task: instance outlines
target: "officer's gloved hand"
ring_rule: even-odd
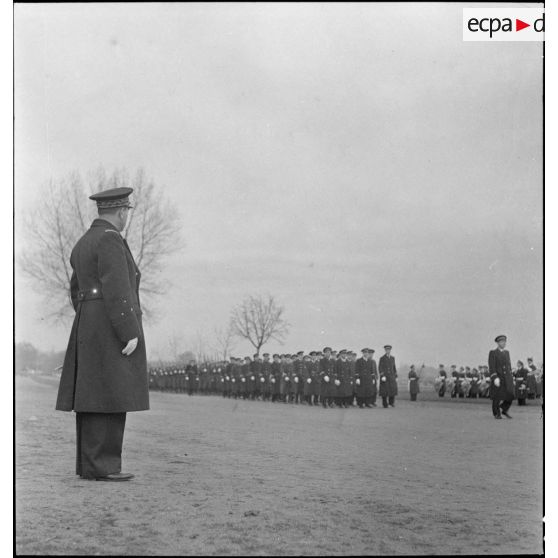
[[[385,382],[386,381],[386,377],[384,376],[382,376],[381,379],[382,382]]]
[[[138,338],[136,337],[129,341],[126,346],[122,351],[122,355],[128,356],[132,354],[137,347],[138,343]]]
[[[494,385],[497,387],[501,386],[500,385],[500,379],[498,378],[497,377],[494,381]]]

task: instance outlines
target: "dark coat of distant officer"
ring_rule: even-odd
[[[383,355],[379,360],[379,365],[380,387],[379,392],[381,397],[393,397],[398,394],[397,379],[397,372],[395,362],[395,358],[392,356]],[[386,381],[381,381],[382,376],[386,376]]]
[[[374,396],[376,391],[376,379],[377,373],[376,364],[373,359],[365,359],[362,357],[356,360],[356,376],[359,380],[361,384],[355,384],[355,393],[357,397],[362,398]]]
[[[334,378],[335,372],[336,362],[333,358],[329,358],[324,356],[320,361],[320,397],[330,397],[335,395],[335,391]],[[326,376],[328,379],[326,382]]]
[[[419,393],[420,393],[419,378],[418,374],[417,373],[413,368],[412,370],[410,370],[408,374],[409,382],[409,392],[411,395],[415,395]]]
[[[72,302],[76,312],[64,361],[56,406],[56,410],[81,412],[112,413],[147,410],[149,406],[148,377],[145,346],[139,298],[140,274],[126,242],[114,226],[103,219],[95,219],[90,228],[81,238],[73,249],[70,260],[73,271],[70,285]],[[138,337],[137,349],[129,357],[121,354],[128,341]]]
[[[493,349],[489,353],[488,361],[489,367],[489,371],[492,379],[490,391],[491,400],[513,400],[515,396],[515,389],[510,357],[508,350]],[[496,378],[500,378],[500,384],[498,387],[493,383]]]

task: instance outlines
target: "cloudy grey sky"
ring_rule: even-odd
[[[85,172],[98,166],[143,168],[175,203],[183,221],[184,249],[168,261],[164,272],[175,284],[160,306],[161,320],[145,327],[151,356],[164,355],[169,336],[192,340],[198,330],[210,340],[212,328],[226,323],[231,307],[249,293],[273,293],[285,308],[292,329],[284,347],[270,343],[268,350],[320,349],[326,344],[341,348],[380,347],[389,341],[402,362],[483,363],[496,333],[507,332],[512,359],[542,354],[542,43],[463,43],[461,4],[430,4],[147,4],[15,5],[16,184],[16,249],[23,248],[19,219],[26,209],[40,202],[45,182],[75,169]],[[16,341],[28,340],[43,348],[65,348],[70,326],[46,324],[41,298],[16,276]],[[252,352],[241,342],[236,353]]]

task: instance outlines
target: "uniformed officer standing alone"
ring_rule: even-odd
[[[388,408],[388,405],[394,408],[395,397],[398,393],[397,378],[397,372],[394,358],[391,354],[392,345],[384,345],[385,354],[379,359],[380,391],[380,395],[382,398],[382,403],[384,408]]]
[[[514,381],[511,368],[511,362],[509,352],[505,349],[507,340],[506,335],[500,335],[494,339],[498,346],[495,350],[490,350],[488,360],[490,376],[492,381],[490,393],[492,401],[492,406],[493,414],[496,419],[502,419],[501,414],[503,414],[508,418],[513,418],[507,413],[510,407],[514,398]]]
[[[76,412],[77,439],[76,474],[86,479],[108,481],[127,481],[134,477],[131,473],[121,473],[121,457],[123,437],[127,412],[149,410],[148,378],[139,293],[140,274],[127,243],[119,233],[125,228],[131,206],[128,200],[133,188],[116,188],[90,196],[97,204],[99,215],[72,250],[70,261],[73,271],[70,285],[72,302],[76,312],[62,370],[56,406],[57,410]]]

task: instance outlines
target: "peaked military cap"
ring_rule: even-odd
[[[330,351],[331,353],[332,349],[329,347],[325,347],[323,350],[324,353],[328,351]]]
[[[376,351],[373,349],[367,349],[369,353],[373,353]]]
[[[505,335],[499,335],[495,338],[495,342],[497,343],[501,340],[507,340],[507,336]]]
[[[390,345],[385,345],[384,348],[385,350],[392,349],[392,346]]]
[[[299,351],[298,350],[297,355],[303,355],[304,353],[304,351]]]
[[[264,357],[269,356],[270,356],[269,353],[265,352],[267,353],[263,353],[263,355]]]
[[[99,192],[90,196],[89,199],[96,201],[98,208],[109,208],[128,207],[132,207],[128,198],[133,193],[133,188],[125,187],[120,187]]]
[[[362,354],[363,353],[365,353],[369,352],[369,349],[368,348],[365,348],[361,349]]]

